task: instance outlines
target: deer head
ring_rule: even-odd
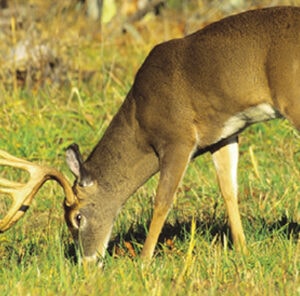
[[[74,144],[69,146],[66,152],[66,159],[70,169],[76,178],[73,187],[73,191],[78,201],[70,206],[65,203],[65,219],[69,229],[71,232],[75,242],[80,248],[85,260],[94,260],[98,256],[103,257],[107,245],[113,222],[114,216],[112,213],[113,208],[111,208],[112,203],[108,204],[99,205],[99,198],[105,197],[105,195],[94,176],[89,172],[84,163],[77,144]],[[99,214],[102,219],[99,221]]]

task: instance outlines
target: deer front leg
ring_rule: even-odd
[[[212,152],[213,160],[216,170],[220,189],[224,199],[226,207],[234,245],[237,249],[246,252],[246,244],[245,237],[242,225],[239,211],[238,206],[238,191],[237,178],[238,156],[238,140],[236,136],[227,140],[223,146]]]
[[[183,146],[177,147],[172,146],[167,151],[164,151],[164,155],[160,163],[160,177],[156,195],[153,215],[149,230],[142,252],[141,257],[144,259],[150,259],[152,256],[160,233],[173,202],[174,197],[179,184],[184,175],[187,166],[189,162],[194,149],[194,147]]]

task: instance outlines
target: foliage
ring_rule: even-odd
[[[150,264],[143,264],[138,257],[147,232],[158,177],[152,178],[130,198],[117,219],[103,269],[79,264],[72,240],[63,219],[63,191],[53,182],[48,182],[38,194],[27,214],[14,228],[0,236],[0,285],[1,295],[300,295],[299,196],[299,135],[286,121],[280,120],[252,126],[240,136],[241,150],[239,173],[240,208],[249,246],[249,253],[246,257],[234,251],[231,246],[224,205],[219,193],[210,155],[203,155],[190,165],[178,193],[176,201],[161,235],[154,258]],[[159,16],[151,17],[134,24],[128,34],[120,34],[121,28],[107,25],[99,33],[99,24],[88,22],[83,14],[71,5],[66,8],[61,2],[55,4],[51,1],[30,1],[35,10],[21,26],[12,31],[4,31],[0,48],[2,64],[12,48],[17,42],[24,40],[33,32],[36,44],[46,44],[52,48],[65,66],[63,73],[68,78],[59,83],[48,80],[36,80],[32,85],[13,83],[14,79],[1,74],[0,96],[0,148],[29,160],[52,165],[60,169],[72,180],[64,162],[64,149],[73,142],[79,142],[85,157],[97,142],[120,105],[130,87],[137,69],[153,45],[164,40],[182,36],[192,30],[233,11],[212,8],[218,1],[186,1],[184,7],[174,3]],[[1,168],[0,173],[14,179],[23,178],[19,171],[8,171]],[[4,214],[5,196],[0,196],[0,219]],[[203,10],[205,14],[195,16],[195,6]]]

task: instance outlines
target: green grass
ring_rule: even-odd
[[[0,235],[0,295],[300,295],[300,246],[299,235],[300,207],[299,202],[300,136],[287,121],[279,120],[250,127],[240,137],[239,189],[240,209],[250,252],[245,257],[231,248],[224,204],[220,195],[210,155],[206,154],[193,161],[189,167],[156,248],[154,258],[148,266],[138,259],[147,231],[152,212],[152,206],[157,183],[157,176],[151,179],[129,199],[115,223],[103,270],[93,266],[85,267],[77,263],[73,242],[63,219],[63,192],[55,182],[49,182],[40,190],[27,213],[11,230]],[[86,157],[99,139],[130,88],[136,70],[153,44],[163,39],[164,26],[154,22],[150,24],[158,33],[145,29],[145,43],[137,45],[133,37],[122,36],[117,39],[112,38],[103,43],[84,41],[65,50],[64,57],[72,62],[79,71],[96,70],[95,76],[87,83],[76,77],[69,86],[59,87],[48,85],[31,89],[11,89],[0,86],[0,128],[0,149],[35,162],[54,166],[61,170],[72,180],[72,176],[65,163],[64,149],[73,142],[79,143],[83,153]],[[25,178],[20,172],[6,168],[0,170],[0,175],[15,179]],[[0,204],[6,203],[6,196],[0,196]],[[0,208],[0,219],[6,213]]]

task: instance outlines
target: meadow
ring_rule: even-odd
[[[210,154],[203,154],[190,164],[159,240],[154,257],[150,264],[143,264],[139,258],[150,220],[157,182],[157,176],[153,177],[129,199],[115,222],[103,269],[93,266],[84,266],[78,262],[78,254],[64,221],[62,204],[64,198],[62,189],[53,181],[47,182],[37,195],[25,216],[10,230],[0,235],[0,295],[300,295],[300,203],[299,185],[300,169],[300,135],[286,120],[277,120],[249,127],[240,136],[239,190],[240,210],[250,252],[246,255],[236,252],[232,247],[224,204],[218,188]],[[15,74],[10,79],[1,69],[0,94],[0,148],[12,154],[37,163],[50,165],[59,169],[73,182],[73,178],[65,163],[65,148],[73,142],[79,143],[85,158],[100,138],[128,92],[137,70],[149,51],[156,43],[183,35],[186,29],[192,30],[220,17],[225,11],[212,14],[211,19],[194,19],[183,26],[183,21],[192,15],[195,7],[186,5],[184,12],[180,14],[177,7],[170,9],[162,16],[152,16],[131,27],[127,34],[116,33],[117,29],[103,26],[100,35],[96,24],[87,22],[84,15],[75,11],[67,12],[58,6],[54,9],[39,1],[34,1],[40,4],[38,12],[32,16],[34,42],[42,41],[54,50],[60,58],[60,65],[64,65],[58,76],[63,80],[56,84],[50,78],[38,78],[22,81]],[[17,27],[2,38],[0,63],[4,65],[9,49],[28,36],[26,30]],[[0,176],[16,180],[21,179],[26,180],[27,176],[18,171],[5,167],[0,169]],[[0,195],[0,220],[4,215],[10,203],[5,195]],[[43,21],[34,22],[37,15],[42,16]]]

